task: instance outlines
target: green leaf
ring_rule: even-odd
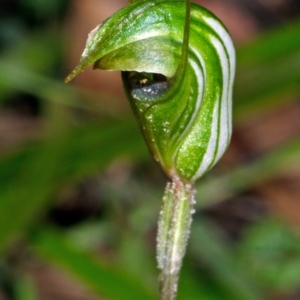
[[[29,275],[24,275],[16,280],[14,287],[14,289],[16,297],[15,299],[18,300],[37,300],[38,298],[37,293],[35,288],[34,283],[32,279]]]
[[[142,299],[149,300],[154,300],[155,296],[145,289],[140,282],[125,272],[107,263],[102,262],[88,254],[80,251],[70,244],[65,241],[63,237],[54,231],[44,230],[39,230],[33,234],[32,243],[36,252],[42,257],[47,259],[66,271],[70,273],[86,284],[96,293],[100,296],[104,296],[108,299],[117,300],[138,300]]]
[[[225,297],[214,285],[207,282],[207,274],[200,274],[191,268],[187,268],[187,262],[185,262],[182,269],[180,273],[179,285],[178,296],[178,300],[200,300],[198,299],[205,300],[230,300]]]
[[[237,54],[240,66],[252,66],[257,64],[261,64],[275,60],[288,55],[299,49],[300,45],[300,38],[299,34],[300,26],[300,20],[297,20],[292,23],[281,26],[263,34],[259,36],[253,40],[244,44],[240,46]]]
[[[65,132],[55,137],[46,139],[44,144],[30,148],[6,158],[0,161],[0,190],[1,194],[0,209],[0,251],[11,242],[15,236],[27,226],[34,221],[40,211],[44,209],[51,197],[65,184],[79,180],[83,177],[100,171],[117,157],[131,157],[142,158],[147,154],[142,140],[136,139],[135,135],[139,134],[138,130],[133,123],[127,123],[121,122],[112,124],[108,123],[102,125],[98,124],[87,126],[83,128]]]
[[[103,116],[108,116],[114,119],[121,116],[116,113],[120,110],[112,103],[117,102],[112,97],[108,97],[91,91],[85,90],[68,85],[45,76],[31,70],[29,66],[25,68],[23,63],[10,63],[0,59],[0,104],[4,101],[9,93],[13,93],[17,91],[31,94],[43,100],[78,108],[91,111],[94,113],[96,112]],[[110,101],[110,105],[106,104]]]
[[[60,53],[61,53],[61,37],[52,33],[44,34],[39,33],[37,34],[33,34],[24,38],[14,47],[10,47],[1,54],[0,65],[0,103],[8,97],[12,97],[15,93],[19,85],[22,89],[22,92],[27,92],[34,95],[41,89],[41,85],[34,85],[32,81],[39,77],[37,74],[42,74],[44,75],[53,73],[53,67],[57,65]]]
[[[234,254],[220,233],[215,230],[212,225],[204,221],[197,221],[193,224],[190,243],[191,245],[191,251],[195,259],[202,262],[207,267],[209,271],[218,283],[221,289],[223,290],[224,298],[227,297],[232,300],[254,300],[265,299],[260,290],[243,270],[238,265],[234,256]]]
[[[233,196],[252,187],[262,184],[290,169],[297,165],[300,158],[300,139],[298,137],[265,154],[248,164],[241,165],[222,174],[214,176],[208,176],[201,181],[197,186],[197,194],[200,196],[196,204],[200,207],[204,207]]]
[[[300,21],[299,20],[287,26],[283,26],[259,37],[256,41],[247,44],[239,48],[237,52],[237,71],[234,94],[236,100],[234,104],[234,115],[237,121],[241,121],[257,114],[275,105],[282,104],[294,96],[299,94],[300,86]]]
[[[239,245],[239,254],[237,258],[241,265],[252,277],[264,287],[281,292],[295,292],[299,288],[300,282],[300,238],[284,222],[271,218],[262,220],[251,226],[246,232],[245,236]]]

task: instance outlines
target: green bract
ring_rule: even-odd
[[[94,30],[90,34],[79,65],[66,79],[67,82],[92,63],[96,69],[111,70],[122,70],[122,76],[126,92],[150,150],[168,176],[174,180],[180,179],[185,182],[193,182],[212,167],[220,158],[228,145],[231,135],[231,124],[232,90],[235,68],[235,52],[230,36],[222,23],[211,13],[196,4],[192,4],[188,30],[185,24],[186,1],[150,0],[148,1],[137,1],[118,11]]]

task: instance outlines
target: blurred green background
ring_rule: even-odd
[[[0,4],[0,300],[82,300],[103,299],[124,300],[157,299],[157,272],[155,258],[155,244],[156,226],[164,188],[167,180],[148,152],[123,93],[119,72],[86,71],[69,85],[63,85],[63,79],[79,60],[88,32],[119,8],[127,1],[69,0],[2,0]],[[216,167],[197,183],[197,207],[189,245],[180,282],[179,299],[236,300],[296,300],[300,299],[300,106],[300,2],[296,0],[269,1],[265,0],[206,0],[196,2],[210,9],[223,20],[232,35],[237,48],[237,72],[234,96],[234,130],[232,142],[225,156]]]

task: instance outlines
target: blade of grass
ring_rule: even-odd
[[[235,88],[235,99],[237,100],[234,104],[234,111],[233,113],[237,122],[241,122],[260,113],[280,104],[285,104],[289,101],[296,100],[292,98],[299,94],[300,82],[300,45],[299,48],[292,53],[283,57],[270,62],[263,63],[250,67],[238,69],[237,74]]]
[[[300,238],[297,232],[281,219],[268,216],[249,227],[238,245],[237,254],[236,258],[239,263],[248,273],[252,275],[252,278],[262,286],[266,287],[270,290],[289,294],[294,293],[299,289],[300,281]]]
[[[32,240],[32,244],[37,254],[60,267],[74,276],[86,284],[96,293],[100,296],[104,296],[108,299],[117,300],[138,300],[142,299],[149,300],[154,300],[155,296],[145,289],[140,282],[125,272],[115,267],[103,262],[88,254],[80,251],[64,239],[61,235],[56,232],[47,229],[34,232]]]
[[[123,157],[142,159],[149,156],[134,120],[130,119],[125,121],[116,121],[100,123],[90,123],[80,127],[76,127],[70,130],[64,137],[65,142],[64,149],[64,162],[57,171],[57,175],[60,179],[70,181],[77,180],[89,174],[95,173],[101,170],[110,163],[113,159]],[[17,151],[4,156],[0,160],[0,192],[4,190],[7,186],[13,182],[16,175],[21,172],[22,165],[26,163],[32,156],[36,156],[43,146],[43,141],[28,145]]]
[[[118,125],[110,126],[110,124],[99,126],[95,125],[81,130],[75,130],[72,132],[62,133],[54,138],[46,139],[44,143],[38,147],[34,148],[26,153],[19,153],[3,160],[0,164],[0,191],[1,195],[0,208],[0,252],[12,241],[15,236],[34,220],[38,212],[48,203],[50,196],[54,194],[65,184],[79,180],[84,176],[98,172],[106,166],[117,157],[133,156],[137,158],[141,158],[147,154],[146,148],[141,140],[136,143],[131,140],[136,140],[135,135],[139,133],[134,122],[125,124],[121,121]],[[123,131],[122,139],[120,141],[120,131]]]
[[[185,263],[181,272],[179,283],[178,300],[200,300],[198,299],[205,300],[230,300],[226,296],[219,291],[214,285],[207,282],[207,277],[205,276],[202,277],[198,272],[196,273],[192,268],[188,268]]]
[[[217,281],[228,299],[237,300],[259,300],[266,299],[258,287],[251,281],[249,276],[237,265],[234,254],[217,230],[214,230],[212,224],[208,224],[207,222],[197,220],[193,225],[190,244],[191,252],[195,259],[206,265],[208,269]]]
[[[292,96],[299,95],[300,79],[300,22],[298,19],[296,22],[279,28],[263,35],[259,37],[254,41],[239,47],[237,53],[237,72],[234,95],[236,100],[234,104],[234,115],[237,121],[241,121],[257,114],[275,105],[286,103],[287,99],[292,100]]]
[[[240,166],[221,175],[217,176],[204,178],[197,186],[197,191],[199,198],[196,205],[199,207],[204,207],[215,203],[232,196],[249,188],[268,181],[288,170],[298,165],[300,158],[300,139],[298,137],[279,147],[250,163]]]
[[[29,275],[26,275],[19,278],[16,280],[14,289],[15,293],[15,299],[18,300],[38,300],[38,298],[36,290],[32,279]]]
[[[0,103],[5,100],[6,93],[8,92],[4,90],[9,88],[12,91],[17,91],[31,94],[39,98],[56,103],[87,110],[99,113],[99,114],[115,118],[120,118],[117,112],[119,111],[114,103],[118,103],[111,96],[107,96],[94,92],[74,87],[70,85],[66,85],[61,82],[55,80],[27,69],[23,66],[15,63],[10,63],[0,58],[0,96],[2,92],[5,95],[0,97]],[[110,105],[106,105],[109,101]]]
[[[57,184],[56,179],[56,173],[63,161],[65,142],[64,138],[68,130],[63,118],[59,119],[55,117],[48,122],[48,131],[43,144],[36,153],[31,153],[21,166],[18,167],[18,172],[14,174],[14,178],[8,182],[9,184],[1,187],[0,218],[0,253],[16,235],[21,229],[27,226],[29,222],[40,209],[45,206],[54,188]],[[56,116],[63,114],[62,109]]]
[[[240,45],[238,50],[237,55],[239,61],[239,65],[244,66],[252,66],[258,64],[272,61],[285,56],[298,50],[300,45],[300,37],[299,33],[300,29],[300,20],[297,20],[289,24],[284,25],[265,33],[251,41],[242,45]]]

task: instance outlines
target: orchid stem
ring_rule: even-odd
[[[159,278],[159,300],[175,300],[176,298],[180,270],[182,265],[182,261],[186,251],[187,243],[189,236],[192,219],[195,190],[191,184],[186,184],[180,181],[174,181],[167,184],[163,200],[163,206],[158,225],[157,248],[157,253],[158,267],[161,271]]]

